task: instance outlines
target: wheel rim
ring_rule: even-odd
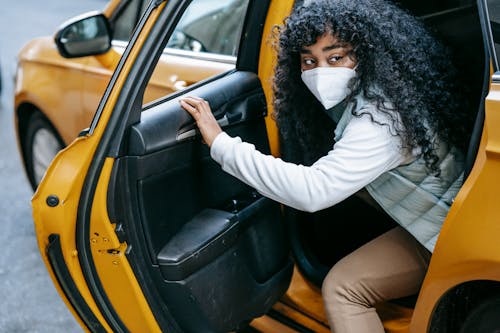
[[[33,177],[36,183],[39,184],[43,177],[51,162],[55,156],[62,147],[55,135],[49,130],[44,128],[42,128],[37,131],[33,137],[32,153],[33,171]]]

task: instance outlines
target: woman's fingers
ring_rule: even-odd
[[[191,96],[187,96],[180,100],[185,102],[196,109],[201,112],[204,111],[210,111],[210,108],[208,102],[200,98]]]
[[[212,113],[208,102],[198,97],[190,96],[186,96],[180,100],[180,104],[195,120],[206,143],[210,146],[213,141],[218,134],[222,131],[219,125],[215,119]]]
[[[183,108],[194,117],[200,112],[193,106],[186,101],[184,100],[180,100],[180,103]]]
[[[191,96],[187,96],[180,100],[182,106],[184,103],[184,108],[193,115],[196,115],[197,112],[204,116],[212,116],[212,113],[208,102],[203,99],[197,97]]]

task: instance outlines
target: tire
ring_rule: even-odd
[[[55,129],[45,116],[40,111],[35,111],[28,120],[26,134],[23,141],[25,163],[28,179],[34,191],[37,188],[51,162],[56,155],[65,145]]]
[[[477,306],[468,314],[460,331],[460,333],[500,333],[500,298],[498,295],[497,297],[487,300],[483,302]]]

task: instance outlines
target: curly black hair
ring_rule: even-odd
[[[274,80],[274,116],[279,129],[283,158],[288,161],[310,165],[332,148],[335,123],[328,118],[323,108],[301,80],[300,50],[315,43],[319,37],[327,33],[352,46],[354,56],[357,62],[357,76],[350,84],[351,92],[346,101],[353,101],[356,95],[363,94],[366,99],[375,103],[380,110],[388,114],[394,125],[398,123],[393,111],[398,112],[402,126],[396,126],[406,149],[419,148],[430,172],[439,175],[436,134],[445,142],[464,150],[468,140],[470,130],[465,103],[457,80],[457,73],[451,64],[449,51],[435,39],[422,22],[393,3],[382,0],[316,0],[306,2],[295,9],[282,25],[276,28],[278,57]],[[386,105],[392,105],[393,110],[388,110]]]

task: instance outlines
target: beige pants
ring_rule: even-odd
[[[328,318],[332,332],[339,333],[373,333],[384,332],[381,321],[375,310],[374,305],[380,302],[412,295],[418,293],[430,260],[431,253],[421,245],[406,231],[400,227],[396,227],[366,244],[342,259],[332,268],[323,282],[322,293]]]

